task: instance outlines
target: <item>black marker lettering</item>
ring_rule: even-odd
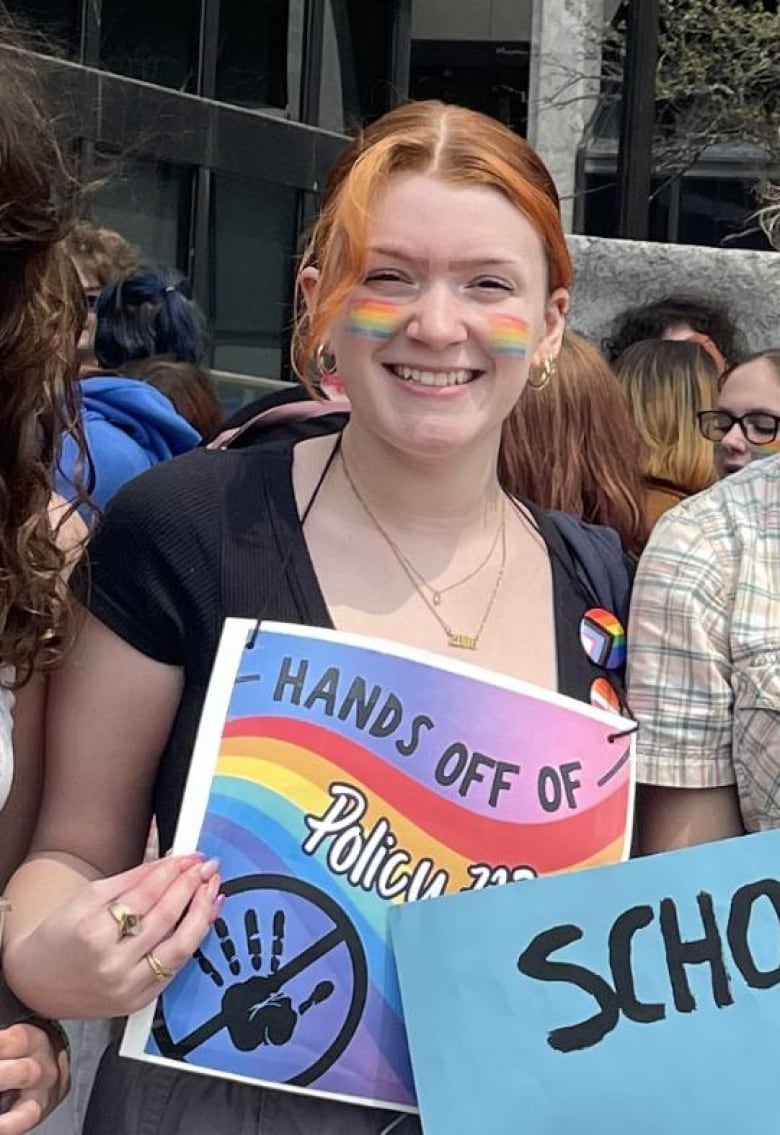
[[[599,1013],[576,1025],[553,1030],[548,1037],[549,1046],[560,1052],[570,1052],[590,1047],[598,1043],[617,1026],[619,1015],[619,1006],[615,992],[600,976],[579,965],[550,961],[550,955],[582,938],[584,932],[575,925],[562,925],[538,934],[518,959],[517,965],[520,972],[533,979],[545,982],[565,982],[575,985],[593,997],[599,1005]]]
[[[682,941],[678,916],[674,902],[669,898],[661,899],[659,919],[665,948],[667,964],[676,1010],[686,1013],[695,1011],[696,1003],[690,988],[685,969],[688,965],[706,964],[710,965],[713,997],[717,1006],[722,1007],[734,1003],[730,990],[728,974],[724,963],[721,937],[715,917],[712,897],[705,891],[696,896],[704,931],[703,938],[686,942]]]
[[[291,674],[292,658],[287,656],[283,661],[273,694],[273,701],[283,701],[285,694],[285,689],[288,685],[293,688],[289,698],[293,705],[299,705],[304,683],[308,669],[308,662],[304,660],[300,662],[298,672]]]
[[[316,684],[304,702],[304,707],[311,710],[319,700],[324,703],[322,711],[330,717],[334,714],[340,674],[337,667],[329,667]]]
[[[434,722],[428,715],[420,714],[412,718],[410,736],[408,741],[404,741],[400,740],[396,742],[395,747],[399,755],[406,757],[413,755],[417,750],[419,746],[423,729],[434,729]]]
[[[768,898],[776,914],[780,919],[780,883],[776,879],[766,878],[738,888],[733,897],[727,927],[727,937],[734,961],[747,984],[755,989],[768,989],[780,983],[780,966],[767,971],[758,970],[748,942],[748,931],[754,903],[761,897]]]
[[[357,676],[352,682],[338,713],[340,721],[346,721],[354,708],[355,712],[355,726],[362,731],[366,728],[381,693],[381,687],[377,685],[373,686],[369,695],[367,696],[365,679]]]
[[[654,919],[652,906],[644,905],[629,909],[618,917],[612,927],[609,937],[609,952],[611,972],[620,1008],[626,1017],[638,1023],[650,1023],[664,1019],[666,1015],[664,1003],[644,1003],[637,999],[632,968],[632,941],[635,934],[652,923]]]

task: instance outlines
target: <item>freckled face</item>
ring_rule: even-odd
[[[771,364],[764,359],[758,359],[735,368],[728,377],[719,394],[717,408],[738,416],[751,413],[780,417],[780,380]],[[735,423],[715,446],[715,462],[718,476],[722,478],[745,467],[754,460],[773,456],[780,452],[780,440],[775,438],[760,445],[748,440],[739,425]],[[771,438],[772,428],[768,428],[767,437]],[[767,417],[766,426],[770,425]]]
[[[501,427],[524,387],[531,363],[558,352],[568,297],[564,290],[548,296],[546,259],[542,241],[530,222],[498,191],[485,187],[457,187],[425,174],[395,177],[378,202],[369,233],[369,249],[364,274],[327,337],[353,408],[353,419],[397,448],[429,455],[489,438],[496,445]]]

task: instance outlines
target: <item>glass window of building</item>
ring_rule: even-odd
[[[530,45],[516,41],[468,41],[420,39],[413,41],[411,56],[410,95],[416,99],[436,99],[474,109],[497,119],[524,137],[527,129],[527,96],[529,81]]]
[[[112,72],[183,91],[195,90],[200,5],[192,0],[102,0],[100,60],[103,67]]]
[[[582,230],[589,235],[603,237],[616,237],[618,216],[618,188],[616,171],[588,174],[586,184],[579,203],[584,219]],[[651,179],[651,196],[648,223],[648,240],[661,242],[678,241],[675,212],[671,205],[677,190],[673,180],[656,175]]]
[[[394,30],[399,11],[398,0],[327,0],[325,10],[320,126],[339,132],[349,132],[379,117],[398,101],[398,92],[394,91],[392,82]]]
[[[213,365],[216,369],[277,379],[287,376],[288,334],[293,289],[299,195],[297,190],[282,185],[263,182],[217,172],[214,177],[211,220],[212,292],[210,311],[214,348]]]
[[[46,47],[50,46],[54,54],[64,54],[69,57],[76,57],[79,51],[81,3],[77,0],[5,0],[4,6],[12,16],[36,31],[44,34],[51,42]]]
[[[768,240],[755,217],[758,202],[755,193],[755,179],[696,176],[686,176],[682,182],[678,238],[680,243],[766,250],[771,249]]]
[[[117,157],[115,169],[91,200],[91,217],[97,223],[113,229],[138,246],[146,259],[175,266],[186,273],[188,266],[188,232],[192,194],[192,169],[167,163],[141,160],[120,162]]]
[[[218,100],[250,108],[286,108],[288,103],[287,62],[288,48],[289,0],[262,0],[251,4],[245,0],[221,0],[220,11],[215,95]]]

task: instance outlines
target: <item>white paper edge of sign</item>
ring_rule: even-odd
[[[195,850],[205,814],[224,725],[241,659],[249,636],[258,626],[256,619],[227,618],[224,622],[197,733],[172,849],[174,854],[184,854]],[[425,665],[429,665],[503,689],[524,694],[557,707],[570,710],[617,729],[624,729],[629,719],[550,690],[431,652],[380,638],[280,622],[262,621],[259,629],[289,636],[330,641],[380,654],[403,652],[403,657]],[[120,1055],[180,1070],[282,1091],[414,1114],[419,1113],[416,1107],[296,1087],[204,1068],[144,1052],[144,1046],[151,1033],[158,997],[152,1003],[128,1017],[120,1046]],[[635,739],[627,737],[630,748],[630,774],[628,820],[633,821],[635,782]],[[623,858],[627,858],[632,839],[632,823],[627,823]]]
[[[297,1087],[277,1081],[266,1081],[256,1078],[191,1064],[151,1054],[138,1054],[124,1051],[125,1043],[123,1039],[120,1055],[191,1074],[221,1079],[236,1083],[242,1083],[254,1088],[283,1092],[293,1095],[327,1100],[355,1106],[362,1106],[407,1115],[419,1115],[419,1107],[411,1105],[396,1103],[302,1087]]]
[[[182,854],[196,850],[218,756],[219,744],[237,672],[249,633],[256,624],[254,620],[227,619],[224,624],[197,733],[173,845],[174,854]],[[120,1047],[120,1055],[158,1062],[181,1069],[187,1068],[186,1063],[153,1056],[144,1052],[144,1046],[151,1032],[158,999],[128,1017]],[[214,681],[214,675],[219,675],[219,681]]]

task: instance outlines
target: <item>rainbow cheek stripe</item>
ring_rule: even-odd
[[[491,317],[489,325],[489,338],[490,348],[493,354],[521,358],[525,357],[528,351],[529,341],[529,326],[523,319],[503,315]]]
[[[773,457],[780,453],[780,438],[776,438],[775,440],[764,445],[758,446],[748,443],[748,447],[750,451],[752,460]]]
[[[351,307],[346,327],[349,333],[380,340],[389,339],[395,335],[403,321],[402,306],[396,302],[375,299],[358,301]]]

